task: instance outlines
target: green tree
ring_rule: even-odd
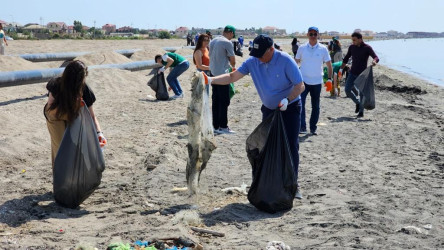
[[[165,39],[169,39],[171,38],[171,34],[167,31],[160,31],[158,34],[158,38]]]
[[[74,24],[74,30],[79,33],[81,33],[83,29],[83,26],[81,22],[80,21],[76,21],[75,19],[73,26]]]

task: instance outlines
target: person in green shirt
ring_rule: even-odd
[[[342,65],[342,61],[339,61],[332,64],[333,72],[334,76],[333,77],[333,87],[330,93],[332,97],[339,97],[340,95],[340,81],[338,78],[338,73]],[[324,73],[323,78],[325,84],[328,79],[328,72],[327,67],[324,67]],[[346,64],[345,68],[346,72],[348,70],[348,66]]]
[[[155,62],[164,66],[158,69],[158,73],[163,73],[166,69],[170,68],[172,69],[166,79],[169,85],[173,91],[175,95],[171,99],[183,98],[184,94],[179,81],[178,82],[178,77],[183,73],[189,68],[189,62],[182,56],[178,54],[171,52],[166,52],[163,56],[159,54],[155,56]]]
[[[335,96],[339,97],[341,92],[340,79],[339,81],[338,75],[339,69],[340,69],[342,65],[342,61],[340,61],[338,62],[332,63],[333,71],[333,87],[330,91],[330,96],[337,97]],[[328,74],[327,67],[324,67],[324,83],[326,83],[328,79]],[[345,71],[347,71],[349,67],[346,64],[345,69]]]

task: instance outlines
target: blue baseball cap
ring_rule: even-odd
[[[257,58],[261,58],[264,54],[268,48],[272,47],[274,43],[272,38],[267,35],[263,34],[262,34],[258,36],[253,40],[252,50],[251,50],[249,55]]]
[[[308,28],[308,33],[310,30],[317,31],[315,32],[319,33],[319,29],[317,27],[313,26]]]

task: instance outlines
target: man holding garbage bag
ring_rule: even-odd
[[[259,35],[254,39],[250,56],[236,71],[214,77],[209,77],[204,74],[206,80],[206,84],[219,85],[227,85],[232,82],[235,82],[250,73],[254,83],[263,104],[261,108],[263,122],[278,108],[282,111],[282,116],[286,134],[287,136],[296,177],[297,178],[299,159],[299,141],[298,137],[300,125],[301,106],[300,95],[304,90],[304,86],[301,73],[292,57],[285,53],[275,50],[273,46],[274,43],[272,38],[266,35]],[[301,200],[302,196],[298,187],[295,197]]]

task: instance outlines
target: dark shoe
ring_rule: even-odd
[[[358,113],[360,109],[360,105],[358,104],[356,104],[355,114],[356,113]]]
[[[316,131],[311,131],[311,133],[310,131],[311,135],[318,135]]]
[[[301,192],[300,193],[300,188],[298,187],[296,191],[295,198],[301,200],[303,198]]]
[[[363,112],[359,112],[357,116],[357,118],[362,118],[364,116]]]

